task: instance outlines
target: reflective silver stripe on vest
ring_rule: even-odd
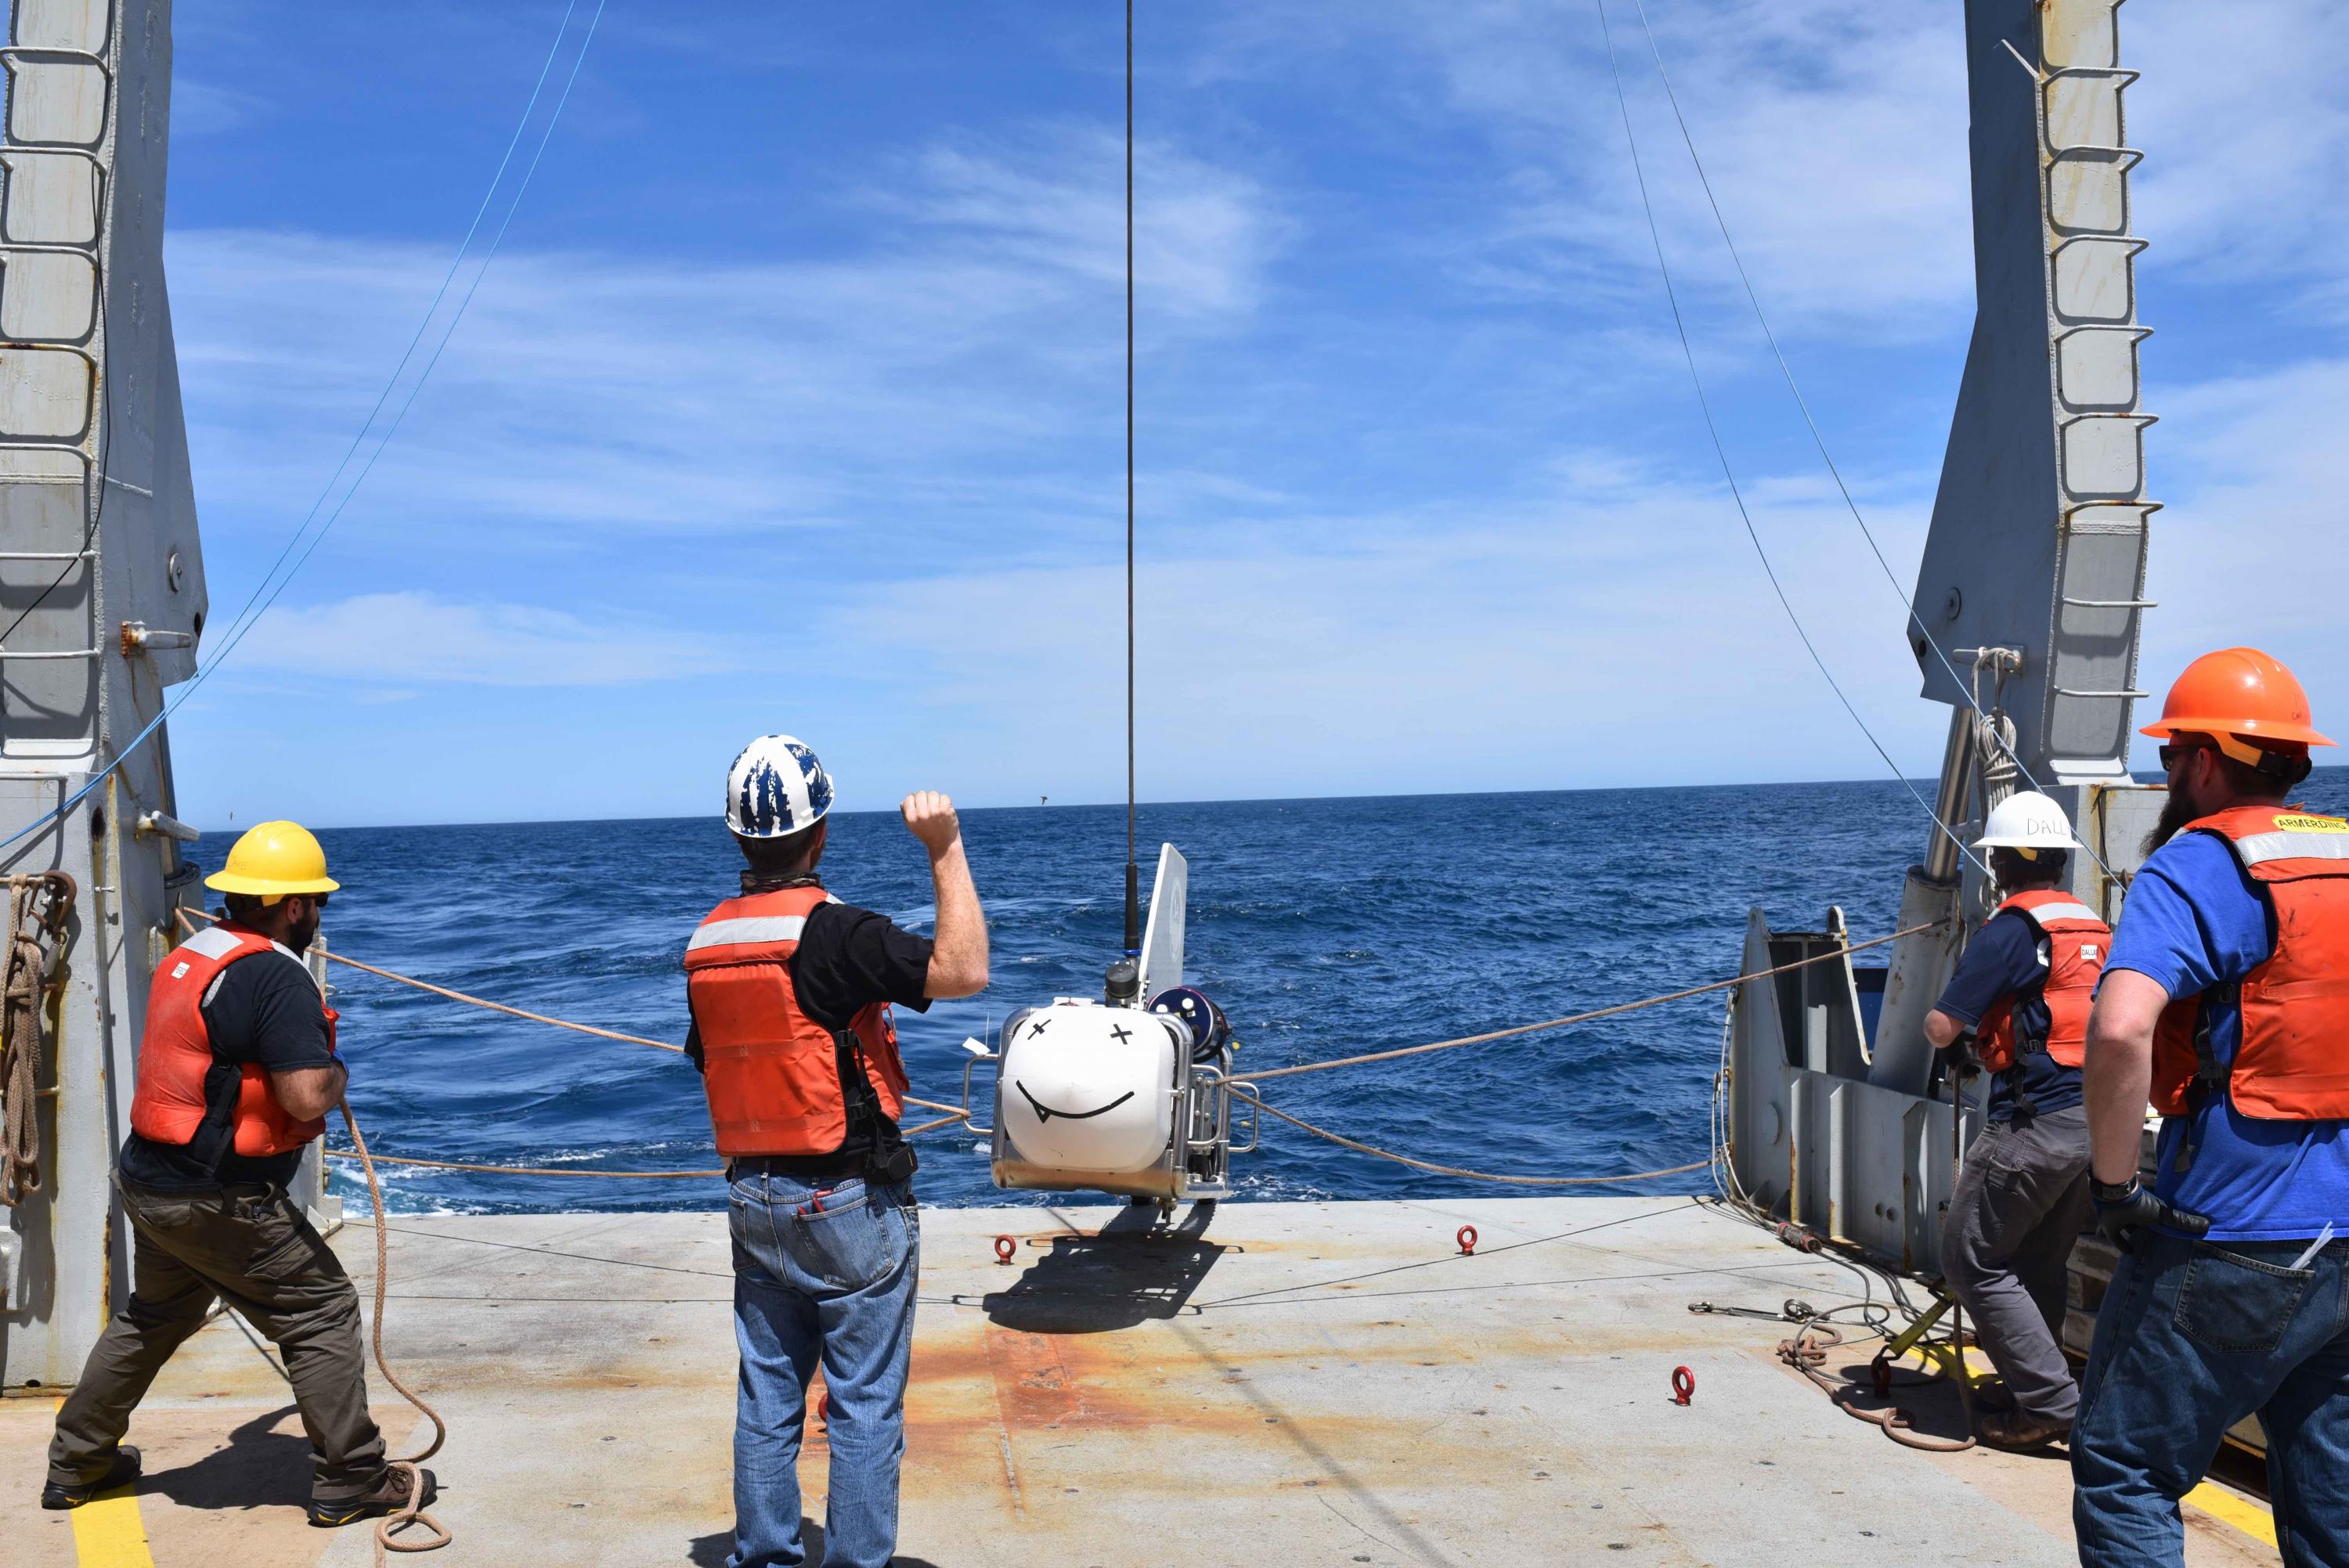
[[[2037,922],[2060,921],[2086,921],[2103,923],[2101,917],[2089,908],[2077,903],[2064,903],[2041,905],[2021,910]]]
[[[714,946],[800,941],[805,922],[804,916],[748,916],[708,922],[698,928],[688,943],[688,953]]]
[[[2319,860],[2349,861],[2349,833],[2318,833],[2287,830],[2276,830],[2246,836],[2235,841],[2236,851],[2247,866],[2279,860]]]
[[[182,948],[208,959],[222,959],[237,951],[242,944],[238,934],[213,924],[197,932],[181,944]]]

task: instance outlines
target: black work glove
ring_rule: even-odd
[[[2091,1189],[2098,1231],[2123,1253],[2132,1251],[2138,1233],[2147,1227],[2166,1226],[2199,1239],[2211,1224],[2209,1217],[2178,1209],[2162,1200],[2134,1178],[2122,1186],[2110,1186],[2091,1178]]]
[[[1978,1036],[1970,1030],[1958,1037],[1948,1048],[1951,1077],[1964,1078],[1978,1074],[1983,1069],[1983,1064],[1978,1053]]]

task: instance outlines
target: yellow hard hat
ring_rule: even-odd
[[[246,831],[231,850],[224,869],[206,879],[206,887],[221,892],[259,895],[271,904],[285,895],[332,892],[341,885],[328,876],[325,851],[316,837],[298,824],[285,820],[262,823]]]

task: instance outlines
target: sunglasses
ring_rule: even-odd
[[[2157,753],[2158,758],[2165,773],[2173,770],[2179,760],[2197,752],[2215,749],[2209,747],[2196,745],[2173,745],[2159,746]]]

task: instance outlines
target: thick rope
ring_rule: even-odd
[[[463,1004],[597,1037],[637,1045],[681,1055],[685,1047],[652,1038],[607,1029],[515,1007],[369,965],[329,949],[322,954],[329,961]],[[905,1103],[946,1113],[949,1119],[959,1119],[968,1113],[957,1108],[905,1095]],[[184,927],[191,932],[199,928],[198,921],[210,922],[216,918],[207,913],[182,908],[178,913]]]
[[[367,973],[473,1006],[599,1037],[682,1054],[684,1047],[543,1015],[476,996],[368,965],[329,949],[325,954],[327,959]]]
[[[338,1102],[366,1177],[375,1216],[376,1269],[371,1340],[374,1360],[380,1374],[406,1400],[432,1423],[435,1436],[421,1450],[409,1457],[388,1460],[388,1469],[405,1477],[409,1484],[408,1502],[378,1522],[375,1537],[377,1564],[381,1568],[387,1552],[421,1553],[450,1544],[452,1533],[431,1515],[423,1511],[422,1462],[435,1454],[447,1439],[447,1426],[440,1415],[393,1372],[385,1357],[382,1340],[388,1286],[388,1236],[381,1220],[385,1211],[379,1183],[360,1128],[346,1099]],[[413,1524],[433,1532],[434,1540],[409,1542],[396,1538]]]
[[[1733,987],[1834,960],[1934,929],[1946,922],[1934,920],[1858,944],[1848,944],[1809,957],[1662,995],[1554,1019],[1412,1047],[1272,1069],[1249,1075],[1250,1083],[1454,1049],[1603,1019]],[[1605,1176],[1514,1176],[1447,1166],[1376,1148],[1309,1123],[1236,1088],[1235,1097],[1310,1134],[1357,1151],[1429,1172],[1503,1184],[1535,1186],[1564,1186],[1620,1183],[1688,1173],[1714,1163],[1711,1160],[1655,1171]],[[677,1052],[682,1047],[520,1009],[386,970],[329,951],[327,959],[461,1003],[588,1035]],[[500,1174],[616,1179],[705,1179],[723,1174],[722,1171],[613,1171],[510,1166],[381,1156],[386,1163]],[[968,1119],[968,1110],[906,1096],[905,1103],[947,1113],[904,1134],[910,1138]],[[193,930],[192,912],[181,910],[181,920]],[[350,1158],[341,1151],[328,1150],[336,1158]]]
[[[706,1179],[723,1177],[724,1168],[650,1171],[616,1171],[572,1168],[522,1167],[494,1164],[442,1161],[375,1153],[371,1157],[377,1162],[420,1168],[523,1176],[628,1180]],[[910,1138],[950,1124],[962,1119],[952,1115],[906,1130],[902,1136]],[[363,1154],[356,1150],[324,1150],[326,1157],[344,1160],[361,1159]]]
[[[1317,1126],[1269,1105],[1236,1088],[1234,1097],[1319,1138],[1357,1151],[1433,1173],[1497,1183],[1534,1186],[1556,1186],[1612,1184],[1687,1173],[1708,1167],[1712,1160],[1655,1171],[1601,1176],[1527,1176],[1495,1174],[1447,1166],[1378,1149]]]
[[[1977,1446],[1971,1435],[1961,1440],[1936,1439],[1914,1432],[1911,1413],[1897,1404],[1876,1409],[1861,1408],[1851,1402],[1857,1390],[1826,1375],[1823,1369],[1830,1349],[1844,1343],[1841,1329],[1831,1324],[1815,1321],[1805,1324],[1794,1337],[1780,1343],[1776,1350],[1780,1359],[1829,1394],[1833,1403],[1853,1418],[1878,1426],[1886,1435],[1903,1446],[1932,1452],[1961,1452]]]
[[[5,1121],[0,1121],[0,1203],[14,1207],[41,1188],[39,1133],[37,1116],[37,1078],[42,1041],[41,1011],[44,954],[37,937],[26,932],[35,885],[33,879],[11,877],[5,966],[5,1038],[0,1038],[0,1102],[5,1102]]]
[[[574,1168],[523,1167],[432,1160],[327,1149],[321,1151],[327,1157],[345,1160],[370,1158],[377,1162],[423,1168],[502,1174],[548,1177],[576,1177],[626,1180],[706,1179],[724,1176],[724,1168],[653,1171],[616,1171]],[[963,1119],[959,1115],[944,1117],[905,1130],[900,1136],[910,1138],[949,1125]]]
[[[44,1044],[45,993],[50,960],[43,937],[61,933],[73,896],[70,882],[56,874],[11,875],[7,880],[9,906],[5,954],[0,954],[0,1007],[5,1011],[0,1021],[0,1205],[13,1207],[41,1190],[38,1080]],[[41,911],[36,900],[47,891],[49,908]]]
[[[1847,955],[1937,928],[1947,922],[1934,920],[1868,941],[1837,947],[1807,958],[1660,995],[1536,1023],[1423,1045],[1248,1073],[1249,1081],[1257,1083],[1291,1076],[1380,1062],[1476,1045],[1603,1019],[1771,977]]]
[[[723,1168],[698,1170],[629,1171],[528,1167],[451,1161],[378,1154],[371,1156],[376,1162],[429,1169],[528,1176],[595,1178],[622,1180],[704,1179],[723,1176]],[[326,1157],[348,1161],[366,1158],[357,1150],[326,1150]]]

